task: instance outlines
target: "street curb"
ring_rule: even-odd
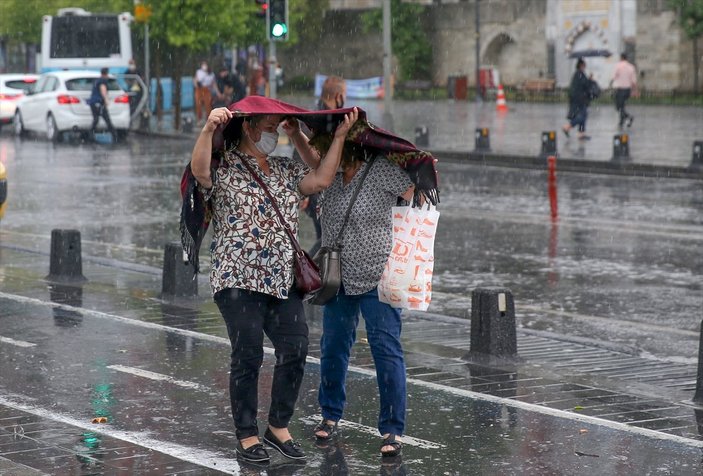
[[[612,160],[608,161],[584,160],[569,158],[558,157],[558,170],[562,171],[597,174],[618,175],[657,178],[669,178],[703,180],[703,168],[671,166]],[[479,165],[531,169],[546,169],[546,158],[537,156],[490,153],[483,153],[472,151],[442,150],[427,150],[441,160],[454,162],[475,164]],[[182,133],[178,134],[171,132],[132,130],[137,134],[149,137],[185,140],[195,140],[198,135],[194,133]]]
[[[621,161],[590,161],[558,157],[557,170],[564,171],[599,174],[622,175],[656,178],[675,178],[703,180],[703,169],[698,168],[636,163]],[[514,168],[547,169],[547,159],[543,157],[488,153],[481,153],[469,151],[447,151],[435,150],[430,152],[440,159],[453,162],[470,163],[480,165],[510,167]]]

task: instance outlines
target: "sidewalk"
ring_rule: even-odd
[[[620,131],[617,126],[617,115],[615,109],[604,105],[593,106],[589,111],[588,132],[592,140],[584,141],[565,137],[559,128],[564,124],[565,104],[519,103],[509,104],[508,113],[497,112],[493,103],[454,102],[449,100],[437,101],[395,101],[393,108],[393,125],[383,124],[383,102],[370,100],[350,100],[348,105],[357,105],[366,111],[371,122],[395,131],[399,135],[414,142],[416,128],[426,125],[429,135],[429,146],[420,147],[433,151],[440,159],[471,161],[494,165],[537,168],[544,167],[544,160],[540,157],[542,131],[555,131],[560,169],[586,172],[611,173],[668,177],[703,178],[703,162],[697,167],[691,169],[694,141],[702,141],[703,108],[666,106],[634,106],[630,108],[636,119],[634,126]],[[193,140],[200,130],[195,125],[190,133],[174,133],[173,118],[170,113],[164,115],[160,126],[152,116],[150,133]],[[613,138],[618,133],[628,133],[630,160],[613,160]],[[473,153],[475,128],[489,128],[491,149],[489,153]],[[295,96],[281,98],[296,105],[311,108],[314,101],[311,97]],[[182,116],[193,117],[193,111],[185,111]]]

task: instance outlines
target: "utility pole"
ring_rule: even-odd
[[[384,127],[392,131],[393,127],[392,106],[393,93],[392,84],[392,57],[391,34],[391,0],[383,0],[383,65],[384,105]]]
[[[275,41],[269,38],[269,49],[268,60],[269,64],[268,68],[269,88],[269,97],[275,99],[277,98],[277,87],[276,68],[277,64],[276,55],[276,46]]]
[[[476,93],[476,102],[479,103],[482,99],[481,95],[480,82],[480,0],[475,0],[475,69]]]

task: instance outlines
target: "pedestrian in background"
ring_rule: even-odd
[[[269,455],[259,440],[257,420],[258,402],[258,378],[263,359],[263,338],[265,333],[274,345],[276,360],[271,388],[271,399],[264,441],[290,459],[304,459],[305,455],[288,430],[302,382],[308,347],[308,330],[301,295],[293,284],[293,247],[284,227],[288,226],[295,235],[298,228],[298,204],[303,195],[316,193],[330,185],[339,166],[344,139],[359,115],[356,109],[347,114],[335,130],[331,145],[314,169],[299,161],[271,155],[278,142],[277,128],[283,119],[283,115],[261,114],[235,118],[229,108],[217,108],[212,111],[193,149],[191,169],[206,202],[211,204],[214,227],[210,281],[215,301],[225,321],[232,348],[229,391],[237,439],[236,451],[244,460],[261,463],[269,461]],[[212,172],[213,136],[220,125],[228,148],[222,152],[221,165]],[[252,171],[262,176],[287,223],[281,223],[262,188],[256,185]],[[301,135],[298,119],[287,119],[282,127],[289,136]],[[315,155],[313,150],[305,141],[305,150],[300,150],[301,156]],[[253,97],[249,104],[260,108],[263,98]],[[232,106],[246,111],[248,98]],[[272,105],[277,112],[288,105],[279,101]]]
[[[616,64],[613,77],[611,81],[611,85],[615,90],[615,104],[616,108],[619,113],[619,127],[622,128],[627,120],[627,127],[631,127],[634,119],[632,115],[627,112],[625,108],[627,100],[632,96],[637,97],[639,94],[637,87],[637,74],[634,65],[628,61],[626,53],[622,53],[620,57],[620,61]]]
[[[568,138],[570,135],[570,130],[574,127],[578,127],[578,140],[589,140],[590,136],[586,135],[586,125],[588,114],[588,107],[596,89],[594,81],[585,74],[586,63],[582,58],[578,58],[576,65],[576,70],[571,81],[569,91],[569,108],[567,116],[569,122],[562,127],[564,133]]]
[[[232,76],[227,67],[223,66],[218,73],[216,78],[215,85],[216,92],[214,101],[213,102],[213,107],[228,107],[233,101],[233,94],[234,90]]]
[[[401,452],[402,444],[400,440],[405,428],[406,400],[406,371],[400,338],[401,328],[401,310],[379,300],[378,285],[393,245],[392,208],[397,204],[399,197],[407,201],[412,200],[415,187],[407,172],[389,161],[385,156],[368,154],[360,145],[346,144],[342,156],[341,170],[321,198],[322,246],[333,246],[338,238],[341,246],[342,284],[337,295],[323,307],[323,331],[321,339],[320,383],[318,396],[322,417],[314,432],[319,440],[329,440],[336,435],[339,421],[343,416],[346,399],[345,384],[351,349],[355,341],[360,313],[364,318],[368,341],[374,361],[380,400],[377,429],[382,436],[380,451],[382,457],[398,456]],[[338,237],[351,199],[358,187],[358,192],[342,235]]]
[[[113,142],[117,142],[117,134],[111,121],[108,109],[109,104],[108,85],[110,81],[108,68],[102,68],[100,71],[101,75],[93,84],[91,95],[87,101],[92,111],[93,119],[91,130],[94,137],[97,130],[97,126],[101,116],[105,122],[107,127],[113,138]]]
[[[203,61],[200,67],[196,72],[193,79],[195,90],[194,94],[195,98],[195,103],[196,117],[198,124],[202,124],[209,116],[212,109],[213,96],[212,91],[215,86],[215,77],[213,73],[209,71],[207,62]]]
[[[330,76],[325,79],[323,84],[320,98],[317,104],[317,110],[323,110],[336,109],[344,107],[346,96],[346,83],[344,79],[338,76]],[[301,203],[301,207],[313,222],[316,235],[316,241],[310,250],[310,254],[314,256],[321,246],[322,232],[318,210],[319,194],[313,194],[304,198]]]

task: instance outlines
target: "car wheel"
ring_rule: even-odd
[[[46,122],[47,140],[54,142],[59,142],[61,137],[61,133],[58,129],[54,118],[50,112],[47,117]]]
[[[21,114],[18,109],[15,113],[13,121],[14,132],[16,136],[21,137],[19,136],[24,136],[26,132],[24,128],[22,119]]]

